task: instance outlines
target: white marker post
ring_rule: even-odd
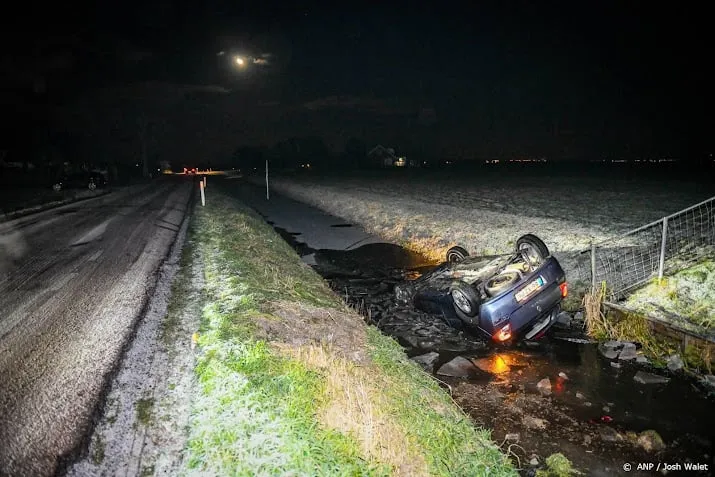
[[[266,197],[268,201],[270,199],[269,188],[269,179],[268,164],[268,160],[266,160],[265,171],[266,191]]]
[[[204,186],[204,182],[202,181],[200,181],[200,189],[202,206],[205,206],[205,197]]]
[[[207,178],[205,175],[203,178],[203,186],[205,190],[207,183]]]

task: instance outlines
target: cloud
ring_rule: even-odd
[[[227,94],[231,93],[231,90],[219,85],[178,85],[179,89],[184,91],[185,94],[196,93],[221,94]]]
[[[409,112],[406,108],[393,104],[381,99],[370,97],[352,96],[349,95],[345,96],[330,96],[316,99],[303,103],[303,107],[311,111],[316,111],[328,109],[353,110],[359,112],[364,112],[388,115],[395,114],[404,114]]]

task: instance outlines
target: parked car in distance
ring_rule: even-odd
[[[98,188],[104,187],[107,185],[107,181],[104,175],[98,172],[79,172],[77,173],[65,174],[55,181],[52,186],[53,190],[58,191],[69,189],[83,189],[94,190]]]
[[[410,304],[420,310],[440,316],[452,326],[471,329],[498,342],[539,339],[556,321],[562,300],[566,297],[568,292],[565,273],[556,258],[552,256],[543,241],[528,233],[517,240],[514,252],[509,254],[483,257],[470,257],[467,251],[460,247],[452,247],[447,253],[446,262],[415,280],[396,285],[395,292],[398,301]]]

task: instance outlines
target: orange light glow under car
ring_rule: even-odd
[[[512,336],[510,326],[511,325],[507,324],[498,331],[493,337],[495,340],[501,342],[509,340]]]
[[[565,282],[561,284],[559,286],[561,293],[562,298],[566,298],[568,295],[568,286],[567,282]]]

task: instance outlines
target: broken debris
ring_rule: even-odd
[[[641,371],[638,371],[634,377],[635,381],[642,384],[664,384],[669,382],[671,378]]]

